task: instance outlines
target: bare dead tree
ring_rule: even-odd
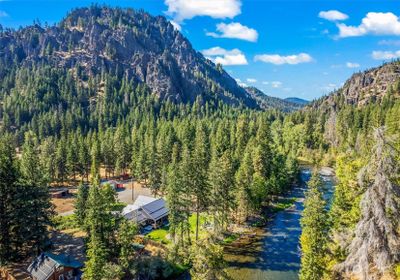
[[[399,166],[396,162],[395,157],[397,152],[393,147],[390,140],[385,137],[385,128],[377,128],[374,133],[376,144],[373,149],[369,163],[360,172],[358,177],[359,183],[365,191],[360,204],[361,214],[361,218],[357,225],[353,239],[348,248],[348,255],[345,261],[338,266],[339,270],[346,275],[356,277],[363,280],[375,279],[379,279],[392,265],[400,260],[400,239],[399,232],[400,210],[400,189],[398,183]]]

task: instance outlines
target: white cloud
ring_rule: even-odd
[[[242,82],[241,80],[237,78],[238,79],[235,79],[239,86],[240,85],[242,87],[248,87],[248,85],[247,84]]]
[[[165,4],[168,8],[167,14],[174,17],[174,18],[178,23],[186,19],[190,19],[199,16],[209,16],[213,18],[232,18],[241,13],[241,0],[165,0]]]
[[[379,35],[400,35],[400,21],[398,17],[394,14],[390,12],[386,13],[382,13],[370,12],[362,20],[361,24],[358,26],[350,26],[343,24],[336,24],[339,29],[339,37],[343,38],[348,37],[352,37],[363,36],[368,34]]]
[[[267,81],[263,81],[262,84],[266,85],[270,85],[273,88],[280,88],[283,84],[282,82],[278,81],[270,81],[272,82]]]
[[[282,86],[282,82],[278,81],[273,81],[272,83],[271,81],[271,86],[274,88],[280,88]]]
[[[256,79],[252,78],[247,78],[247,82],[250,83],[255,83],[258,81]]]
[[[359,63],[347,62],[346,65],[347,68],[359,68],[360,66],[360,64]]]
[[[345,14],[339,11],[335,10],[331,10],[327,11],[322,11],[319,13],[319,17],[330,21],[340,21],[345,20],[349,18],[348,15]]]
[[[217,24],[216,28],[219,33],[211,32],[207,32],[206,35],[216,38],[232,38],[244,40],[252,42],[256,42],[258,39],[258,33],[256,30],[243,25],[237,22],[233,22],[228,24],[222,23]]]
[[[246,58],[244,54],[238,49],[227,50],[220,47],[212,47],[214,48],[207,49],[202,51],[202,54],[215,63],[218,64],[218,63],[226,66],[231,65],[247,65],[248,63]]]
[[[400,40],[382,40],[378,42],[378,45],[393,46],[400,46]]]
[[[5,11],[1,11],[0,9],[0,18],[3,17],[8,17],[8,15]]]
[[[209,48],[211,49],[202,50],[201,53],[206,56],[214,56],[221,55],[232,54],[236,54],[241,53],[241,51],[237,49],[230,50],[230,51],[225,49],[218,46],[217,47]]]
[[[170,20],[170,22],[174,27],[176,30],[181,31],[182,29],[181,25],[175,21],[174,20]]]
[[[313,59],[309,54],[305,53],[301,53],[299,54],[286,56],[282,56],[277,54],[268,54],[256,55],[254,58],[255,61],[261,61],[267,63],[271,63],[276,65],[289,64],[293,65],[303,63],[308,63],[312,61]]]
[[[372,58],[376,60],[390,60],[400,58],[400,50],[396,51],[373,51],[372,54]]]

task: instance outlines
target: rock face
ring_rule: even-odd
[[[205,58],[199,52],[195,51],[188,40],[165,18],[160,16],[154,17],[142,11],[93,6],[89,8],[77,9],[73,11],[56,26],[44,27],[37,24],[16,31],[8,29],[0,31],[0,60],[5,67],[16,65],[34,65],[44,63],[69,69],[77,69],[85,71],[89,74],[105,71],[116,73],[121,76],[125,75],[147,85],[152,92],[164,100],[170,100],[174,102],[193,102],[200,96],[205,100],[221,100],[225,103],[237,106],[242,105],[252,108],[260,108],[255,100],[227,74],[224,70]]]
[[[343,87],[335,92],[312,103],[311,106],[316,107],[330,107],[336,109],[346,104],[362,107],[371,103],[380,102],[383,98],[385,96],[392,91],[392,93],[399,92],[398,90],[400,78],[400,62],[396,61],[397,62],[388,63],[380,67],[375,68],[359,73],[354,74],[344,85]]]
[[[400,77],[400,63],[390,63],[378,68],[373,69],[362,73],[355,74],[343,87],[342,92],[345,97],[346,103],[351,104],[355,104],[359,106],[362,106],[374,101],[380,100],[385,96],[388,91],[389,87],[397,82]]]

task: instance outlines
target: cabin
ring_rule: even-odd
[[[149,224],[153,225],[153,228],[157,228],[161,224],[168,218],[169,211],[166,205],[166,201],[162,198],[157,198],[139,195],[133,204],[128,205],[123,209],[122,214],[123,217],[140,225],[144,226]]]
[[[58,255],[50,253],[42,253],[33,261],[27,269],[33,279],[34,280],[76,280],[81,279],[81,274],[80,268],[82,268],[83,264],[67,255],[62,254]]]
[[[63,198],[68,196],[69,194],[69,190],[66,188],[52,188],[54,189],[50,189],[51,197],[54,198]]]

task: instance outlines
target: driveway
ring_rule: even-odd
[[[123,184],[124,188],[117,190],[118,200],[121,202],[128,204],[132,204],[136,199],[139,195],[152,196],[150,189],[142,187],[142,185],[136,182],[132,182],[132,180],[125,180],[127,181],[123,181]],[[58,215],[63,216],[68,216],[73,214],[75,209],[69,210],[65,211],[61,210],[58,214]],[[132,192],[132,185],[134,186],[134,190]],[[72,205],[70,208],[73,207]],[[134,199],[131,198],[134,197]]]

